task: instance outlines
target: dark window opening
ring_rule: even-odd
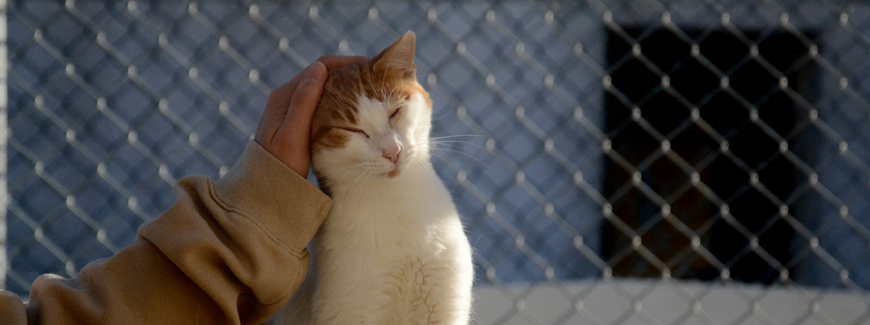
[[[797,107],[792,98],[780,88],[781,79],[752,57],[753,50],[744,40],[757,43],[757,55],[786,76],[788,87],[800,93],[809,91],[814,69],[807,44],[788,32],[743,30],[740,39],[731,31],[681,28],[691,40],[682,39],[667,29],[625,28],[625,33],[638,40],[643,59],[634,56],[638,48],[610,30],[607,40],[607,60],[613,91],[607,91],[605,101],[606,116],[605,131],[612,144],[612,151],[626,160],[621,162],[606,154],[603,193],[613,207],[613,216],[603,223],[602,249],[615,277],[660,277],[664,264],[674,278],[708,280],[720,278],[724,268],[728,269],[732,280],[772,284],[780,277],[780,270],[793,268],[791,243],[795,231],[779,215],[779,206],[772,202],[770,195],[784,202],[794,191],[799,170],[779,152],[780,144],[768,132],[772,130],[790,144],[795,140]],[[729,206],[728,216],[723,216],[720,205],[691,183],[693,175],[685,170],[686,164],[697,170],[700,182]],[[662,145],[652,134],[658,133],[669,140],[671,155],[663,154]],[[669,205],[672,217],[663,218],[660,202],[650,198],[658,195]],[[634,171],[625,164],[635,165],[643,183],[638,186],[633,181]],[[750,170],[756,172],[758,181],[765,189],[753,188]],[[694,106],[706,126],[691,121]],[[694,57],[691,42],[696,42],[701,59]],[[693,249],[693,233],[698,235],[694,243],[704,247],[700,250]],[[637,122],[632,116],[637,108],[642,118]],[[722,151],[722,139],[728,142],[727,154]],[[770,129],[752,122],[756,117]],[[704,258],[704,250],[710,253],[715,259]],[[758,250],[752,249],[756,237]],[[664,82],[661,73],[669,77]],[[757,117],[751,110],[757,107]],[[634,237],[639,234],[640,244]]]

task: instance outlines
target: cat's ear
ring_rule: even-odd
[[[416,41],[416,37],[414,32],[408,30],[400,39],[376,56],[372,58],[371,62],[374,62],[373,70],[382,72],[391,71],[396,71],[401,73],[405,78],[416,79],[416,70],[414,60]]]

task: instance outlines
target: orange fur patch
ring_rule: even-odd
[[[356,100],[361,95],[383,102],[394,100],[404,101],[418,93],[422,95],[430,111],[432,103],[428,93],[415,80],[407,78],[406,71],[391,70],[385,71],[375,71],[372,61],[350,65],[343,68],[330,71],[327,78],[322,96],[313,118],[311,132],[311,151],[329,148],[339,148],[344,146],[349,139],[348,134],[337,129],[343,127],[356,127],[358,110]]]

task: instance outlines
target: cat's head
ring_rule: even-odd
[[[408,32],[392,45],[367,62],[359,63],[330,71],[324,87],[323,94],[313,118],[311,139],[312,165],[322,187],[328,188],[338,183],[366,177],[389,179],[400,177],[409,166],[429,160],[429,138],[432,104],[428,94],[417,82],[414,60],[415,48],[415,33]]]

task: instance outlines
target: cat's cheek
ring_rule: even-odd
[[[398,136],[399,140],[406,146],[414,136],[416,127],[416,123],[410,117],[406,117],[401,120],[394,123],[393,128]]]

